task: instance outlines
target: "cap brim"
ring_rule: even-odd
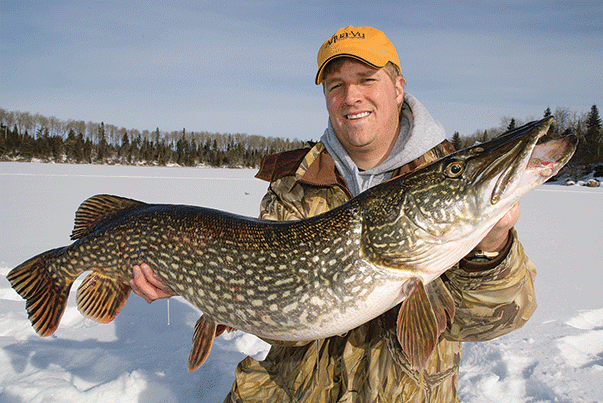
[[[347,53],[339,53],[332,56],[325,60],[320,67],[315,77],[315,84],[318,85],[322,82],[321,76],[325,67],[331,61],[337,58],[343,57],[347,57],[355,59],[377,69],[384,67],[388,63],[387,59],[382,65],[377,65],[372,63],[365,59],[355,55]]]

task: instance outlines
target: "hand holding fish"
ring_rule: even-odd
[[[510,207],[508,212],[503,216],[487,235],[482,240],[476,247],[475,250],[480,250],[488,252],[499,252],[505,245],[508,239],[509,231],[517,223],[520,213],[520,209],[519,202],[516,202]]]
[[[177,294],[162,278],[161,280],[145,262],[140,265],[135,265],[133,268],[133,279],[131,279],[129,283],[133,292],[144,299],[148,303],[150,303],[157,299],[166,298],[177,295]]]

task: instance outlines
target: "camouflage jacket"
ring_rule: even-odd
[[[225,402],[359,402],[458,402],[457,388],[461,353],[461,342],[489,340],[521,327],[536,309],[533,284],[536,272],[512,230],[505,250],[493,261],[481,264],[464,259],[439,278],[455,298],[456,309],[455,320],[442,335],[425,371],[421,372],[411,370],[407,359],[396,338],[396,320],[399,306],[344,335],[295,346],[274,344],[263,362],[248,357],[239,364],[235,372],[236,379]],[[316,215],[329,210],[349,200],[351,196],[344,181],[335,168],[334,162],[321,143],[317,143],[313,148],[266,156],[257,177],[271,182],[268,191],[261,203],[261,218],[276,220],[294,220]],[[452,145],[445,141],[416,160],[398,169],[394,176],[402,175],[453,151]]]

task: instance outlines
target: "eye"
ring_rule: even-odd
[[[463,172],[465,167],[463,163],[459,161],[453,161],[446,166],[444,170],[444,174],[448,177],[453,178],[460,176]]]
[[[337,89],[341,87],[342,85],[343,84],[339,82],[335,82],[335,83],[326,84],[328,85],[326,87],[329,92]]]

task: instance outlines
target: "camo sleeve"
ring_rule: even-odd
[[[348,198],[344,192],[338,187],[305,187],[300,185],[293,176],[288,176],[277,180],[270,184],[269,188],[260,205],[260,218],[271,220],[286,221],[303,219],[324,213],[337,206],[346,202]]]
[[[447,339],[457,341],[486,341],[508,333],[523,326],[536,309],[536,302],[534,289],[535,267],[526,255],[514,229],[511,232],[512,238],[509,251],[501,263],[492,268],[484,270],[469,270],[463,267],[463,263],[445,273],[447,287],[455,297],[456,311],[454,322],[444,334]]]
[[[270,184],[268,189],[260,204],[260,218],[269,220],[282,221],[298,220],[304,218],[305,214],[301,200],[303,196],[303,189],[296,184],[293,177],[285,177]]]

